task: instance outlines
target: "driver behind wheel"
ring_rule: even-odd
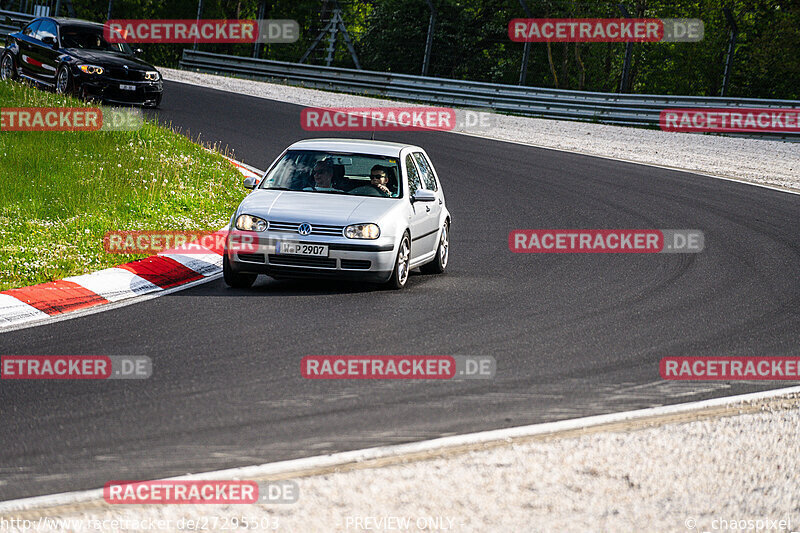
[[[372,186],[376,188],[385,196],[391,196],[392,192],[389,188],[389,174],[388,169],[380,165],[376,165],[371,168],[370,177]]]

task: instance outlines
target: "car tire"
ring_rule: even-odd
[[[409,275],[410,254],[411,246],[409,234],[405,233],[400,243],[392,274],[390,280],[386,283],[386,287],[393,290],[398,290],[404,288],[407,283]]]
[[[436,252],[436,256],[434,260],[421,266],[420,269],[424,274],[439,274],[444,273],[449,260],[449,222],[445,222],[441,230],[439,242]]]
[[[74,92],[74,81],[67,65],[61,65],[57,72],[55,90],[56,94],[72,95]]]
[[[258,274],[242,273],[234,272],[228,259],[227,251],[225,251],[223,255],[223,277],[226,284],[230,287],[244,289],[250,288],[256,280]]]
[[[0,59],[0,77],[3,81],[8,80],[15,81],[19,78],[19,74],[13,54],[9,51],[5,51]]]

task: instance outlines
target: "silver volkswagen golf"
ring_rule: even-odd
[[[426,152],[418,146],[378,141],[341,139],[313,139],[294,143],[280,155],[261,179],[247,178],[243,186],[254,190],[241,203],[231,219],[231,227],[223,259],[224,280],[230,287],[245,288],[253,284],[259,273],[276,278],[332,277],[382,283],[398,290],[406,285],[410,270],[419,267],[426,273],[444,273],[449,257],[449,233],[451,217],[446,206],[441,184]],[[244,236],[254,245],[239,247]]]

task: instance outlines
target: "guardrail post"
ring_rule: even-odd
[[[735,21],[731,11],[727,6],[723,10],[724,15],[730,28],[728,45],[725,63],[723,82],[720,96],[726,96],[729,83],[738,31],[738,27]]]
[[[422,69],[422,76],[427,76],[428,74],[433,37],[433,33],[435,25],[436,13],[435,7],[431,0],[426,0],[431,11],[426,41],[425,51]]]
[[[518,85],[524,85],[527,74],[528,63],[531,44],[529,41],[524,43],[523,55]],[[526,0],[519,0],[522,7],[525,12],[527,18],[532,18],[532,15],[525,1]]]
[[[201,17],[202,12],[203,0],[198,0],[198,7],[196,20],[199,27],[199,21]],[[197,50],[198,46],[197,39],[195,38],[193,45],[193,50]]]
[[[109,0],[107,14],[106,20],[111,20],[113,0]]]
[[[633,43],[629,41],[626,45],[626,49],[621,80],[619,92],[622,93],[627,93],[630,89],[630,66],[632,55]],[[620,3],[618,7],[625,18],[631,18],[625,6]]]
[[[261,0],[258,11],[257,20],[263,19],[266,7],[265,5],[265,1]],[[257,40],[254,44],[252,58],[258,58],[260,44]]]

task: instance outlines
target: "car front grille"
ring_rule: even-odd
[[[309,235],[332,236],[343,236],[344,227],[340,226],[317,224],[311,224],[312,230]],[[295,222],[269,221],[269,230],[276,231],[282,231],[298,233],[298,229],[301,223]]]
[[[238,260],[257,263],[265,263],[265,254],[247,254],[237,253]]]
[[[280,255],[270,254],[268,256],[270,265],[294,266],[320,268],[335,269],[336,267],[336,259],[332,258],[304,256]]]
[[[114,67],[109,69],[108,73],[110,77],[117,80],[134,81],[145,81],[145,71],[143,71],[132,69],[127,69],[116,67]]]
[[[357,270],[368,270],[371,266],[371,261],[365,260],[359,260],[341,259],[340,264],[342,269]]]

